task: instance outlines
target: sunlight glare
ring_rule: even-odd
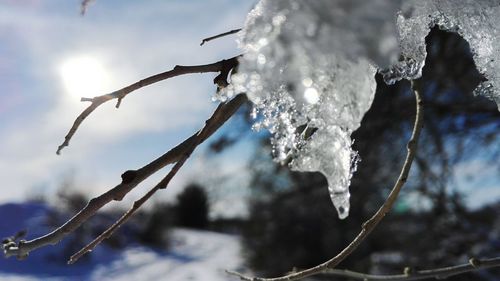
[[[66,92],[72,96],[83,97],[93,97],[99,95],[105,94],[109,89],[110,84],[109,75],[100,61],[90,56],[79,56],[69,58],[62,63],[60,69],[60,73]]]
[[[316,104],[319,100],[320,97],[318,91],[314,88],[310,87],[305,90],[304,95],[305,100],[310,104]]]

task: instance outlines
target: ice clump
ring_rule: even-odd
[[[401,79],[412,79],[419,78],[425,62],[426,54],[425,37],[429,32],[431,27],[436,26],[447,31],[456,32],[464,38],[470,45],[475,63],[480,73],[482,73],[488,81],[482,84],[474,92],[483,95],[496,102],[500,111],[500,0],[412,0],[404,1],[401,10],[397,17],[397,26],[402,60],[382,73],[386,82],[391,83]]]
[[[357,155],[352,149],[351,133],[359,127],[362,118],[371,105],[376,87],[374,76],[378,69],[389,84],[401,79],[414,79],[420,77],[426,56],[425,38],[433,25],[437,25],[446,30],[459,32],[469,43],[474,53],[474,59],[479,70],[489,80],[476,91],[498,101],[499,71],[499,0],[409,0],[405,1],[395,0],[261,0],[249,14],[240,38],[244,54],[237,74],[233,75],[231,85],[218,94],[223,99],[243,91],[255,105],[255,115],[260,113],[264,119],[253,126],[257,129],[266,128],[272,133],[273,153],[277,161],[288,162],[292,168],[301,171],[318,171],[324,174],[328,181],[331,198],[341,218],[345,218],[349,211],[349,186],[351,177],[356,167]]]
[[[341,218],[345,218],[349,211],[349,184],[355,164],[356,154],[351,147],[351,133],[359,127],[363,115],[369,108],[373,99],[376,84],[374,78],[376,70],[368,60],[388,65],[396,59],[398,51],[394,25],[388,20],[396,11],[391,4],[378,0],[369,2],[346,0],[338,1],[326,0],[306,1],[273,0],[260,2],[249,15],[241,41],[245,54],[241,61],[239,73],[233,77],[231,91],[245,92],[264,119],[253,126],[257,128],[265,127],[273,133],[272,142],[275,159],[282,162],[289,161],[292,168],[301,171],[320,171],[327,179],[332,200]],[[375,17],[371,12],[373,8],[381,12]],[[362,25],[369,17],[373,25]],[[381,35],[388,40],[380,40]]]

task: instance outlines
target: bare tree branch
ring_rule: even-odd
[[[213,40],[219,38],[233,34],[237,33],[242,30],[241,29],[240,27],[240,29],[236,29],[226,32],[213,36],[203,39],[201,43],[200,42],[200,46],[203,46],[205,43]]]
[[[125,97],[132,92],[143,87],[174,77],[186,74],[214,72],[226,72],[226,70],[236,67],[238,63],[238,56],[226,60],[222,60],[211,64],[191,66],[185,66],[177,65],[171,70],[158,74],[146,78],[114,92],[92,98],[82,98],[81,101],[87,101],[92,103],[76,118],[64,141],[58,148],[56,153],[59,154],[64,147],[68,146],[71,139],[83,121],[97,108],[104,103],[113,99],[117,99],[116,107],[118,108]],[[221,87],[227,85],[227,80],[225,80],[229,71],[228,70],[223,80],[218,77],[213,81]]]
[[[326,271],[327,276],[333,275],[363,280],[364,281],[376,280],[395,281],[402,281],[419,280],[432,278],[437,279],[445,279],[457,275],[478,270],[491,268],[500,266],[500,257],[495,258],[478,260],[480,259],[471,258],[467,264],[464,264],[434,269],[413,271],[406,267],[404,274],[390,275],[373,275],[347,270],[331,269]]]
[[[247,100],[245,94],[240,94],[232,100],[226,103],[220,104],[210,119],[207,120],[203,129],[198,132],[190,143],[188,148],[183,153],[180,158],[168,174],[163,179],[141,198],[134,202],[133,206],[117,221],[105,231],[86,246],[70,257],[68,263],[71,264],[75,262],[84,255],[92,250],[105,239],[109,237],[137,211],[144,203],[150,199],[152,195],[160,189],[165,189],[171,180],[176,174],[199,144],[207,138],[222,125],[225,121],[231,117],[242,104]]]
[[[239,273],[231,271],[227,271],[229,274],[237,276],[242,280],[251,281],[281,281],[298,280],[313,275],[325,272],[327,270],[336,266],[353,252],[368,236],[391,209],[396,200],[401,189],[406,182],[411,166],[416,154],[417,146],[422,126],[423,114],[423,103],[420,94],[415,88],[412,81],[412,88],[416,98],[416,116],[413,131],[410,139],[407,145],[407,155],[399,176],[388,197],[384,203],[374,215],[370,219],[363,223],[361,232],[355,237],[353,241],[342,250],[339,254],[327,261],[314,267],[304,270],[279,277],[273,278],[265,278],[245,276]]]
[[[56,244],[86,221],[105,205],[112,201],[120,201],[128,193],[140,183],[153,174],[167,165],[180,161],[185,154],[191,147],[194,142],[201,143],[216,131],[231,115],[221,116],[219,112],[215,121],[219,122],[212,126],[206,128],[204,134],[196,133],[178,145],[148,164],[137,170],[129,170],[124,172],[121,176],[122,180],[121,183],[101,195],[90,200],[87,205],[74,216],[60,227],[45,235],[28,241],[20,240],[16,245],[15,241],[7,241],[3,243],[4,253],[6,257],[15,256],[19,259],[26,258],[31,251],[44,246]],[[93,99],[92,105],[88,108],[78,117],[68,135],[66,141],[69,141],[74,132],[81,122],[96,108],[105,101],[115,98],[122,98],[132,91],[153,83],[163,80],[166,75],[173,75],[166,72],[145,79],[113,93],[122,93],[115,96],[105,95]],[[229,75],[228,68],[237,66],[237,57],[231,59],[218,62],[210,65],[189,67],[178,66],[174,68],[175,72],[173,76],[184,74],[194,69],[198,72],[198,70],[209,70],[215,68],[220,69],[221,74]],[[247,99],[241,95],[234,98],[231,102],[224,106],[224,112],[228,114],[235,113],[229,109],[235,110]],[[227,80],[227,76],[218,75],[213,81],[218,84],[223,80]]]
[[[7,243],[3,246],[6,257],[15,256],[20,259],[25,258],[32,251],[38,248],[49,245],[55,245],[67,235],[71,233],[92,216],[101,208],[113,200],[120,201],[128,193],[140,183],[151,175],[167,165],[173,163],[178,162],[189,149],[195,141],[203,142],[217,130],[231,115],[218,117],[216,126],[210,126],[203,135],[196,133],[169,151],[145,166],[137,170],[131,170],[127,171],[122,174],[122,182],[110,190],[90,200],[87,205],[63,225],[48,234],[29,241],[25,241],[21,240],[17,245],[10,243],[7,247]],[[245,96],[239,95],[226,105],[227,113],[234,114],[230,109],[235,110],[246,100]]]

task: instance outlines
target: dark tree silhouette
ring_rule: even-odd
[[[206,192],[201,186],[194,184],[189,184],[177,197],[177,205],[175,206],[176,216],[176,224],[183,227],[203,229],[207,227],[208,225],[209,204]]]

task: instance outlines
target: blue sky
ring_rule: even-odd
[[[210,100],[214,90],[212,74],[186,76],[159,83],[140,90],[127,97],[118,111],[111,103],[100,108],[85,122],[68,147],[57,157],[55,152],[74,119],[88,105],[79,101],[81,95],[90,97],[115,90],[148,76],[171,68],[177,64],[205,64],[239,54],[235,36],[214,41],[200,48],[200,39],[222,32],[241,27],[254,1],[215,0],[191,1],[176,0],[143,2],[139,1],[96,1],[83,18],[79,14],[79,1],[38,1],[34,0],[8,1],[0,1],[0,99],[0,167],[3,180],[0,202],[20,200],[34,193],[53,193],[63,178],[73,174],[77,185],[85,189],[89,195],[96,195],[119,182],[121,173],[128,169],[140,167],[178,143],[201,127],[216,105]],[[174,191],[200,173],[199,168],[204,156],[199,153],[173,183]],[[141,193],[153,183],[157,176],[143,186]],[[102,77],[96,81],[94,76]]]
[[[124,100],[120,109],[116,111],[113,102],[101,107],[84,123],[68,147],[58,157],[55,152],[74,119],[88,105],[79,101],[81,95],[88,97],[113,91],[147,76],[167,70],[177,64],[204,64],[239,54],[235,36],[220,39],[199,47],[200,39],[222,32],[241,27],[254,2],[250,0],[182,0],[120,1],[97,0],[83,18],[79,14],[79,1],[55,0],[0,0],[0,172],[3,186],[0,195],[0,202],[18,201],[34,194],[54,194],[64,178],[74,177],[75,185],[91,197],[117,184],[123,171],[141,167],[199,129],[216,105],[210,100],[214,90],[212,74],[185,76],[162,82],[137,91]],[[246,161],[253,153],[251,140],[246,140],[222,156],[208,159],[206,153],[198,151],[172,183],[168,191],[158,195],[155,200],[171,198],[187,183],[201,179],[207,184],[216,203],[214,209],[223,212],[241,212],[248,189],[242,187],[248,180],[245,170]],[[467,193],[470,207],[500,199],[500,183],[495,169],[477,160],[459,164],[455,170],[456,179],[451,187]],[[156,182],[166,172],[162,172],[144,183],[126,199],[124,207]],[[230,178],[227,189],[220,189],[220,180]],[[80,75],[78,71],[88,65],[90,70]]]

